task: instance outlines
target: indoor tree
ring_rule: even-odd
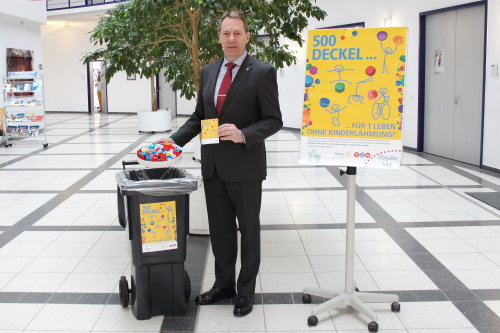
[[[322,20],[327,14],[314,4],[317,0],[133,0],[119,4],[106,13],[91,32],[90,41],[101,48],[93,52],[87,53],[83,59],[85,63],[102,59],[106,65],[106,81],[119,71],[124,71],[129,75],[137,74],[151,79],[151,89],[152,111],[157,109],[156,101],[155,78],[161,70],[165,70],[164,75],[173,90],[177,90],[188,99],[194,98],[199,88],[201,67],[223,56],[223,51],[218,41],[218,24],[221,16],[228,10],[238,10],[244,13],[248,22],[251,36],[248,48],[250,54],[279,68],[292,64],[296,59],[288,45],[289,40],[303,46],[302,32],[307,26],[309,17]]]

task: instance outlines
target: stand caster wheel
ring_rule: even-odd
[[[43,144],[43,148],[47,148],[48,147],[48,143],[44,143],[46,144]]]
[[[125,276],[121,276],[120,280],[119,281],[119,290],[120,302],[123,307],[128,307],[129,301],[129,293],[132,291],[128,289],[128,284],[127,280]]]
[[[186,300],[188,300],[191,294],[191,285],[190,278],[187,272],[188,271],[184,271],[184,295]]]
[[[305,304],[310,304],[312,302],[312,298],[311,295],[307,294],[303,294],[302,297],[302,302]]]
[[[358,287],[356,287],[353,289],[357,292],[359,292],[360,291]]]
[[[316,316],[312,315],[308,317],[308,326],[316,326],[318,323],[318,318]]]
[[[391,310],[394,312],[400,312],[400,304],[397,302],[393,302],[391,305]]]
[[[368,324],[368,330],[371,332],[378,332],[379,327],[377,322],[376,322],[373,321]]]

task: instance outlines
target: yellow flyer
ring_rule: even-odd
[[[398,168],[401,164],[405,74],[406,70],[406,44],[407,28],[366,28],[364,29],[347,29],[313,30],[309,31],[302,125],[301,130],[300,162],[304,164],[321,165],[333,165],[380,168]]]
[[[178,246],[177,241],[176,201],[167,201],[169,202],[164,202],[145,204],[140,204],[141,233],[142,237],[142,251],[143,253],[177,249]]]
[[[201,120],[201,143],[204,144],[214,144],[219,143],[218,126],[218,120],[219,119],[215,118],[213,119],[209,119]]]

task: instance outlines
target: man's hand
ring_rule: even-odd
[[[225,123],[227,124],[223,124],[218,127],[218,132],[220,139],[220,140],[227,141],[232,141],[235,143],[240,143],[244,142],[244,137],[242,132],[233,124],[229,124]]]
[[[155,144],[166,142],[169,142],[175,144],[175,142],[169,137],[161,137],[163,138],[159,138],[152,142]]]

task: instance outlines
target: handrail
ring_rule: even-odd
[[[64,9],[77,8],[88,7],[92,6],[108,4],[124,2],[129,0],[46,0],[47,11],[60,10]]]

